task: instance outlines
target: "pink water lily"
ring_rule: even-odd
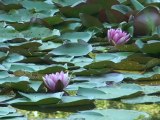
[[[54,92],[58,92],[63,91],[64,88],[67,87],[68,83],[69,85],[69,78],[68,73],[64,73],[62,70],[61,72],[57,72],[54,74],[55,73],[50,74],[46,74],[43,78],[43,80],[45,84],[49,91]]]
[[[119,29],[109,29],[107,33],[108,41],[114,45],[120,45],[125,43],[129,41],[130,37],[130,35],[118,28]]]

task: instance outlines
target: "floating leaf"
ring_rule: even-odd
[[[106,87],[108,86],[101,88],[79,88],[77,92],[78,95],[80,95],[88,97],[91,99],[113,99],[127,97],[131,97],[131,96],[133,97],[134,96],[142,93],[142,89],[138,88],[134,88],[133,90],[133,88],[119,87]],[[120,92],[117,92],[118,91]]]
[[[29,10],[35,9],[36,12],[43,11],[47,11],[51,10],[50,13],[52,10],[52,15],[59,10],[52,4],[48,4],[44,2],[34,1],[23,1],[20,3],[24,6],[23,7]]]
[[[137,0],[131,0],[131,2],[136,10],[140,10],[144,9],[144,6]]]
[[[8,53],[0,52],[0,61],[2,61],[7,57]]]
[[[50,60],[58,62],[65,62],[63,63],[69,62],[75,57],[72,56],[64,56],[60,57],[54,57],[50,58]]]
[[[74,78],[75,81],[88,81],[92,83],[92,82],[97,83],[106,82],[104,83],[108,82],[112,82],[116,83],[121,82],[124,78],[123,74],[117,73],[109,73],[104,75],[98,76],[88,76],[90,77],[84,76]]]
[[[80,56],[85,55],[92,51],[92,46],[89,44],[83,41],[82,42],[74,43],[67,43],[61,46],[56,48],[52,51],[50,53],[57,55],[61,55],[76,56]]]
[[[75,70],[74,69],[73,74],[80,76],[86,76],[97,75],[101,75],[106,73],[111,72],[112,69],[110,68],[96,69],[85,69],[81,68],[83,69]]]
[[[39,50],[43,50],[41,51],[48,50],[53,50],[51,49],[56,48],[60,46],[61,45],[63,44],[59,43],[56,43],[49,41],[47,42],[43,42],[43,43],[39,48]]]
[[[0,74],[0,79],[4,78],[9,77],[9,73],[6,71],[1,71]]]
[[[114,5],[113,4],[112,9],[119,11],[124,14],[126,14],[132,11],[132,9],[128,6],[121,4],[119,5]]]
[[[38,91],[38,90],[40,87],[42,83],[41,81],[31,81],[29,85],[34,91]]]
[[[105,109],[103,110],[94,110],[82,111],[69,116],[69,119],[87,119],[98,120],[96,119],[103,120],[108,120],[106,119],[111,120],[131,120],[138,119],[139,117],[143,119],[149,119],[149,115],[148,114],[144,112],[140,112],[132,110],[114,109],[109,109],[105,110]]]
[[[1,14],[0,19],[0,21],[15,22],[26,22],[30,21],[30,19],[33,14],[27,10],[25,9],[21,9],[17,10],[13,10],[8,13],[5,13]],[[23,13],[23,17],[22,15]]]
[[[64,71],[66,69],[62,66],[49,66],[51,67],[48,66],[47,68],[42,70],[36,71],[36,73],[45,74],[54,73],[60,71]]]
[[[106,83],[99,83],[101,82],[97,83],[93,81],[94,82],[91,81],[89,82],[75,83],[68,86],[67,86],[66,90],[78,90],[79,87],[86,88],[91,88],[102,87],[106,86]],[[82,80],[75,80],[78,81],[87,81],[84,79]]]
[[[20,76],[22,77],[9,77],[3,78],[0,80],[0,84],[9,83],[14,83],[25,82],[23,83],[27,82],[28,83],[29,82],[29,78],[25,76]]]
[[[119,63],[121,60],[125,59],[129,56],[133,54],[132,52],[121,52],[117,53],[106,53],[96,54],[95,61],[102,61],[107,60],[111,61],[115,63]]]
[[[82,40],[86,42],[88,42],[92,36],[92,33],[88,32],[68,32],[70,33],[66,33],[62,34],[60,38],[66,40],[70,40],[72,42],[77,42],[78,40]]]
[[[95,107],[93,103],[93,100],[90,100],[89,98],[81,96],[63,96],[59,102],[58,103],[46,104],[47,102],[41,105],[42,104],[32,103],[34,104],[30,103],[24,103],[25,101],[27,102],[27,100],[23,99],[18,99],[14,101],[10,101],[13,102],[12,106],[16,107],[16,108],[28,110],[32,111],[34,110],[46,113],[51,112],[59,111],[60,110],[67,111],[71,112],[79,110],[92,109]],[[52,100],[52,102],[56,102],[54,101]],[[28,105],[25,105],[26,104]]]
[[[158,96],[150,96],[144,95],[146,96],[141,96],[139,97],[126,99],[122,99],[122,102],[130,104],[134,104],[147,103],[159,103],[160,101],[160,97]]]
[[[21,55],[14,53],[12,54],[10,54],[6,60],[8,62],[17,62],[22,60],[26,58],[25,57]]]
[[[96,18],[92,16],[82,13],[80,13],[80,18],[81,20],[83,25],[87,27],[102,27],[102,23]]]
[[[145,94],[155,94],[160,92],[160,86],[144,86],[140,87],[142,88]]]
[[[22,117],[24,116],[18,113],[15,112],[17,111],[13,108],[9,107],[0,107],[0,119],[5,120],[27,120],[27,118],[26,117]]]
[[[30,29],[22,32],[22,33],[26,39],[27,38],[30,39],[31,38],[42,39],[53,36],[59,36],[60,35],[60,31],[55,29],[53,30],[51,30],[45,27],[31,27]]]
[[[146,44],[141,41],[136,41],[137,46],[139,47],[142,52],[152,54],[159,54],[160,52],[160,50],[157,48],[160,46],[160,42],[155,42],[151,43],[153,42]]]
[[[9,100],[15,97],[13,96],[5,95],[1,95],[0,98],[0,103],[4,101]],[[1,113],[0,112],[0,114],[1,114]]]
[[[67,6],[65,7],[60,8],[60,12],[62,12],[65,16],[70,17],[79,17],[79,14],[82,13],[91,14],[98,13],[99,9],[101,9],[101,6],[97,4],[84,4],[80,5],[79,7],[79,5],[72,7]]]
[[[75,4],[85,2],[82,0],[55,0],[52,2],[56,2],[55,3],[64,7],[65,6],[70,6]]]
[[[8,103],[12,105],[40,105],[51,104],[55,104],[59,101],[60,101],[61,98],[63,94],[63,92],[55,93],[46,93],[48,94],[44,93],[32,93],[28,94],[20,92],[19,94],[25,97],[26,98],[19,98],[9,101]]]
[[[93,62],[93,59],[86,57],[77,57],[79,58],[75,58],[70,62],[74,63],[75,67],[76,66],[82,67],[87,65]]]
[[[141,36],[149,34],[151,34],[154,30],[156,26],[160,25],[160,21],[159,23],[160,18],[160,14],[157,8],[153,6],[150,6],[146,7],[135,16],[134,21],[134,34],[138,36],[140,36],[141,34]],[[148,17],[151,16],[153,17]]]
[[[1,26],[0,29],[0,33],[4,33],[2,34],[0,34],[0,36],[1,42],[2,42],[13,39],[19,38],[23,38],[25,37],[21,34],[23,33],[20,33],[13,28],[14,27],[8,26],[7,28],[4,24],[4,26]]]

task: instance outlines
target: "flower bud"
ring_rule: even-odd
[[[50,74],[46,74],[43,78],[43,80],[48,90],[52,92],[58,92],[63,91],[64,88],[67,87],[68,83],[69,85],[69,78],[68,73],[64,73],[63,71],[59,72],[61,73],[57,72],[54,74],[55,73]]]
[[[118,28],[119,29],[109,29],[107,33],[108,41],[114,45],[121,45],[129,41],[130,37],[130,35]]]

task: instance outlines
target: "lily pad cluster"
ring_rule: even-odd
[[[0,87],[0,107],[4,108],[0,113],[0,118],[9,119],[27,119],[16,112],[14,108],[24,109],[30,111],[35,110],[43,112],[51,112],[60,110],[65,111],[75,111],[86,110],[70,115],[67,119],[97,119],[102,120],[107,119],[120,120],[149,119],[149,115],[142,111],[108,109],[100,110],[89,110],[95,108],[94,100],[117,100],[129,104],[146,104],[159,103],[160,83],[160,48],[160,39],[159,32],[160,19],[159,2],[152,0],[141,1],[135,0],[113,0],[109,2],[105,0],[47,0],[43,1],[39,0],[2,0],[0,3]],[[69,85],[64,90],[68,93],[60,92],[47,92],[42,78],[47,74],[57,73],[61,71],[67,72],[71,77]],[[107,31],[113,28],[122,30],[129,34],[130,40],[119,45],[114,46],[108,41]]]

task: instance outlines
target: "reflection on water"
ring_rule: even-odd
[[[160,104],[135,104],[137,105],[131,104],[126,104],[116,101],[107,101],[103,100],[103,101],[101,100],[99,100],[95,102],[97,109],[113,108],[114,109],[122,109],[133,110],[142,111],[147,113],[150,114],[153,120],[160,120]]]
[[[156,104],[135,104],[137,105],[124,104],[120,102],[116,101],[99,100],[98,100],[96,101],[95,102],[96,108],[94,109],[104,109],[109,108],[120,109],[135,110],[142,111],[146,112],[151,115],[153,120],[160,120],[160,105]],[[44,113],[36,111],[31,111],[19,110],[18,108],[18,112],[23,114],[30,120],[41,120],[47,118],[66,118],[71,114],[73,113],[70,112],[65,112],[59,111],[51,113]]]
[[[65,118],[71,114],[70,112],[63,112],[59,111],[51,113],[44,113],[36,111],[31,111],[19,110],[18,108],[18,112],[23,114],[24,115],[29,119],[27,120],[39,120],[47,118]]]

